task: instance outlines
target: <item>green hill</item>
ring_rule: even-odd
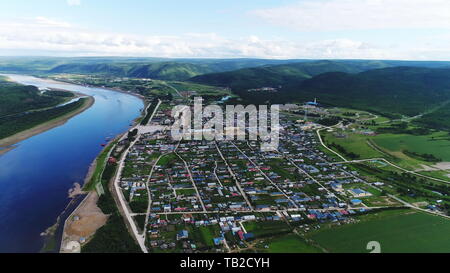
[[[65,64],[56,66],[47,72],[49,73],[56,74],[60,73],[79,74],[102,74],[112,76],[139,78],[149,78],[165,80],[184,80],[200,74],[214,72],[205,65],[201,65],[181,63],[163,62],[159,62],[155,63],[146,64],[122,63],[100,64]]]
[[[368,71],[357,74],[337,73],[326,73],[305,81],[298,87],[299,91],[292,90],[285,90],[292,92],[300,97],[305,95],[314,96],[324,103],[335,105],[352,107],[379,112],[390,113],[397,113],[410,116],[414,116],[432,109],[444,101],[450,100],[450,69],[440,69],[409,67],[395,67]]]
[[[354,62],[316,61],[317,62],[304,62],[271,66],[256,67],[221,73],[213,73],[194,77],[189,81],[206,84],[231,87],[233,89],[247,89],[268,86],[274,87],[295,82],[299,82],[320,74],[328,72],[338,72],[357,73],[380,66],[378,63]]]
[[[80,74],[104,74],[116,76],[126,76],[126,70],[129,68],[125,65],[117,64],[64,64],[55,67],[47,72],[52,73],[57,73]]]
[[[450,67],[450,62],[397,61],[393,60],[339,60],[323,61],[294,59],[288,60],[277,60],[242,58],[227,59],[163,58],[131,57],[14,57],[0,57],[0,71],[9,73],[46,74],[63,73],[86,74],[101,74],[111,76],[141,77],[168,80],[183,80],[200,75],[233,71],[250,68],[270,67],[269,72],[279,72],[283,70],[288,74],[303,74],[308,77],[327,72],[342,72],[355,73],[373,69],[400,66],[427,67],[431,68]]]
[[[185,80],[198,75],[212,72],[213,70],[206,65],[201,65],[185,63],[164,62],[162,63],[155,63],[143,65],[138,65],[133,67],[128,71],[127,75],[128,77],[145,78],[151,78],[165,80]]]
[[[395,67],[391,67],[364,71],[372,67],[384,65],[376,62],[347,63],[327,61],[320,62],[287,64],[283,65],[236,70],[231,72],[209,74],[193,77],[190,81],[205,84],[229,87],[246,102],[255,103],[283,103],[295,101],[301,102],[317,97],[321,103],[330,105],[352,107],[387,114],[399,114],[413,116],[427,111],[450,99],[450,68]],[[277,93],[261,92],[247,92],[251,88],[259,88],[265,86],[277,87],[282,86]]]
[[[69,73],[76,74],[99,74],[111,76],[132,77],[151,78],[165,80],[184,80],[201,74],[236,70],[242,68],[289,63],[301,60],[276,60],[254,59],[181,59],[157,58],[137,58],[115,57],[92,57],[70,58],[48,57],[0,57],[0,71],[8,73],[47,74]]]

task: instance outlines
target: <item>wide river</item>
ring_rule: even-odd
[[[132,121],[138,117],[144,105],[141,99],[124,93],[45,80],[29,76],[15,75],[9,75],[13,80],[23,84],[32,85],[42,88],[57,88],[78,92],[95,97],[95,103],[91,108],[72,118],[65,124],[18,143],[17,147],[0,156],[0,252],[39,252],[44,243],[44,238],[40,234],[55,223],[58,216],[69,203],[68,192],[75,182],[82,183],[88,171],[90,165],[102,149],[101,144],[105,143],[106,139],[127,131]]]

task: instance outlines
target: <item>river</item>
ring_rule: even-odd
[[[72,118],[63,125],[37,135],[18,143],[15,148],[0,156],[0,252],[39,252],[44,243],[44,238],[40,234],[55,223],[57,218],[69,203],[68,192],[75,182],[82,183],[88,171],[90,165],[102,149],[101,144],[105,143],[106,139],[127,131],[133,120],[140,116],[140,112],[144,107],[142,100],[137,97],[124,93],[97,88],[87,87],[19,75],[9,75],[12,80],[23,84],[32,85],[42,88],[55,88],[78,92],[95,97],[95,103],[91,108]]]

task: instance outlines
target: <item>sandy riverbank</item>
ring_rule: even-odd
[[[49,78],[40,78],[42,79],[51,82],[51,81],[65,84],[72,85],[77,85],[86,87],[91,88],[96,88],[105,90],[118,92],[123,93],[140,98],[141,99],[145,102],[146,97],[140,94],[134,93],[130,91],[123,90],[119,88],[111,88],[100,86],[91,85],[87,84],[83,84],[69,81],[70,80],[62,79],[54,79],[56,80]]]
[[[0,140],[0,148],[4,148],[0,150],[0,155],[4,154],[15,147],[13,145],[24,140],[64,124],[70,119],[75,116],[83,112],[88,109],[94,104],[95,100],[93,97],[88,97],[88,100],[81,107],[76,110],[54,119],[39,125],[27,130],[23,131],[11,136]]]
[[[96,191],[94,190],[88,192],[87,196],[83,200],[78,207],[75,208],[69,218],[63,224],[63,228],[60,249],[60,253],[72,253],[81,251],[81,246],[80,241],[87,242],[92,238],[98,229],[105,225],[109,216],[104,214],[98,206],[97,204],[99,197]],[[97,161],[98,157],[96,157],[90,166],[88,172],[85,177],[83,187],[91,180],[98,163]],[[76,184],[73,189],[70,190],[69,194],[70,198],[74,198],[77,195],[86,193],[80,185]],[[109,141],[106,147],[110,145],[115,141],[120,139],[126,135],[126,133],[122,133]],[[138,124],[137,120],[145,114],[142,114],[139,118],[135,119],[133,123],[134,126]],[[77,245],[76,249],[71,250],[71,245]],[[110,183],[107,187],[111,187]],[[75,215],[78,218],[75,220]]]
[[[63,224],[64,224],[61,244],[60,248],[60,252],[65,253],[71,253],[75,252],[68,246],[75,244],[78,245],[86,240],[90,240],[97,230],[105,224],[108,218],[97,205],[98,198],[99,198],[96,192],[92,190],[86,197]]]

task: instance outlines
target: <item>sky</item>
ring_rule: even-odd
[[[386,59],[409,60],[450,60],[450,1],[446,0],[126,0],[41,0],[37,1],[23,0],[0,0],[0,56],[24,55],[29,56],[120,56],[190,58],[241,58],[300,59]]]

